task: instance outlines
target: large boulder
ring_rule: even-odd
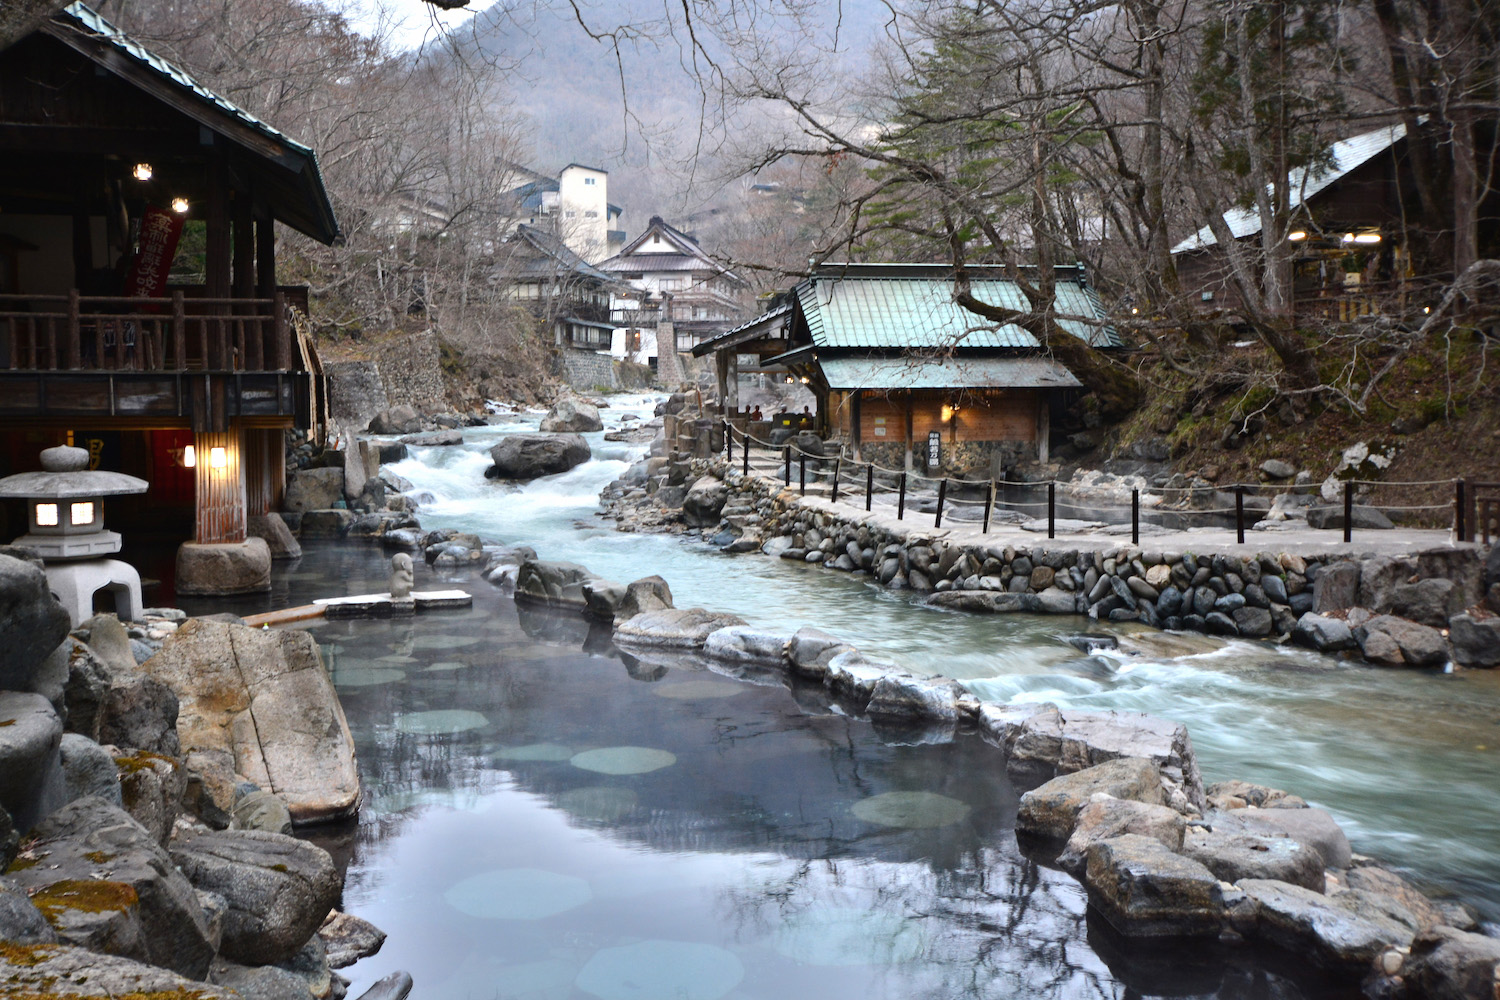
[[[1234,883],[1246,878],[1278,880],[1320,892],[1325,888],[1323,854],[1280,833],[1241,831],[1225,831],[1196,826],[1187,831],[1180,853],[1201,863],[1222,881]]]
[[[1449,637],[1452,647],[1454,663],[1464,667],[1500,667],[1500,617],[1492,616],[1480,618],[1464,613],[1451,618]]]
[[[1353,634],[1365,659],[1380,665],[1425,667],[1442,665],[1448,661],[1448,646],[1442,635],[1437,629],[1390,615],[1381,615],[1367,621],[1353,629]]]
[[[177,551],[175,588],[179,595],[223,596],[262,592],[271,589],[271,550],[263,538],[249,537],[238,543],[205,543],[183,542]]]
[[[1060,868],[1080,876],[1087,862],[1088,849],[1095,843],[1128,834],[1150,837],[1174,853],[1180,852],[1185,836],[1185,820],[1181,814],[1167,806],[1114,798],[1106,793],[1094,794],[1077,816],[1075,828],[1057,859]]]
[[[46,813],[63,803],[65,793],[58,761],[63,726],[51,703],[42,695],[26,692],[0,691],[0,806],[12,816],[18,830],[25,831]]]
[[[1315,965],[1359,979],[1371,969],[1376,958],[1388,948],[1408,946],[1414,936],[1410,927],[1369,905],[1372,900],[1356,890],[1328,896],[1307,888],[1273,880],[1242,879],[1237,886],[1252,904],[1254,917],[1253,934],[1292,953],[1309,958]]]
[[[23,945],[49,943],[57,941],[56,934],[42,913],[30,899],[24,890],[11,880],[0,877],[0,941]]]
[[[273,511],[263,515],[250,515],[247,519],[247,535],[261,539],[266,543],[273,560],[291,560],[300,558],[302,554],[301,546],[288,527],[285,520],[278,512]]]
[[[1391,529],[1395,526],[1386,515],[1377,508],[1361,505],[1352,505],[1350,523],[1353,530],[1382,530]],[[1346,526],[1343,505],[1336,506],[1315,506],[1307,508],[1307,518],[1309,527],[1322,530],[1341,530]]]
[[[253,830],[191,832],[176,838],[169,847],[172,859],[197,889],[217,894],[229,904],[223,920],[221,954],[233,961],[254,964],[278,963],[294,956],[322,924],[338,900],[342,881],[329,853],[309,843],[277,833]]]
[[[1270,808],[1248,807],[1229,811],[1211,810],[1204,814],[1204,822],[1218,832],[1226,834],[1253,834],[1288,837],[1317,852],[1326,868],[1348,868],[1352,857],[1349,843],[1342,829],[1327,811],[1319,808]]]
[[[293,513],[329,509],[344,498],[344,470],[340,468],[325,467],[303,469],[288,473],[282,508]]]
[[[876,683],[864,711],[873,718],[919,723],[935,721],[950,722],[958,719],[961,714],[960,702],[968,694],[957,682],[943,678],[924,678],[901,674],[893,674],[884,677]]]
[[[51,814],[33,829],[33,840],[22,863],[13,864],[9,877],[26,890],[63,942],[164,967],[187,977],[202,978],[218,946],[195,890],[151,834],[125,812],[94,796],[77,800]]]
[[[371,434],[390,435],[402,435],[421,431],[421,417],[413,407],[405,404],[399,404],[376,413],[369,423],[368,428]]]
[[[587,442],[578,434],[527,434],[507,435],[491,448],[490,454],[493,465],[484,472],[487,478],[515,480],[527,480],[565,472],[589,460],[591,453]]]
[[[515,598],[520,601],[583,611],[588,607],[588,599],[583,587],[600,579],[585,567],[567,562],[528,559],[520,564],[515,587]]]
[[[324,944],[329,967],[336,969],[346,967],[363,958],[372,956],[380,950],[387,936],[382,930],[362,918],[335,910],[331,912],[317,932]]]
[[[187,774],[182,762],[174,758],[142,749],[118,750],[113,762],[117,771],[123,808],[161,844],[166,845],[180,812],[187,783]]]
[[[208,978],[214,985],[234,990],[242,1000],[318,1000],[303,977],[276,965],[246,966],[221,957],[215,959]]]
[[[659,576],[653,575],[632,582],[626,586],[625,593],[616,608],[617,620],[626,620],[644,612],[670,609],[674,607],[671,590],[666,580]]]
[[[1301,616],[1291,634],[1292,640],[1301,645],[1326,653],[1354,648],[1356,644],[1352,631],[1345,621],[1312,612],[1308,612]]]
[[[199,773],[216,807],[226,813],[233,807],[236,774],[282,797],[296,822],[313,822],[349,816],[357,809],[360,788],[353,741],[340,703],[310,633],[293,630],[261,630],[229,623],[194,618],[179,628],[144,666],[147,672],[176,691],[180,701],[178,732],[190,769]]]
[[[788,638],[785,634],[767,631],[746,625],[735,625],[716,630],[705,638],[704,653],[707,657],[729,663],[747,663],[778,664],[782,662]]]
[[[1066,841],[1075,830],[1078,816],[1096,794],[1103,793],[1116,798],[1156,805],[1166,805],[1158,766],[1150,760],[1139,758],[1119,758],[1055,778],[1021,796],[1016,825],[1018,833],[1049,841]]]
[[[122,806],[122,797],[118,773],[113,756],[101,745],[85,736],[74,733],[65,733],[61,739],[59,757],[68,801],[91,795],[96,796],[116,806]]]
[[[45,574],[37,564],[0,553],[0,690],[30,690],[32,679],[46,658],[67,635],[71,622],[68,612],[52,595]]]
[[[1403,968],[1403,977],[1414,995],[1433,1000],[1489,1000],[1496,994],[1500,976],[1500,941],[1493,937],[1465,932],[1448,927],[1436,927],[1417,934],[1411,943],[1409,956]]]
[[[710,634],[722,628],[747,625],[744,620],[729,614],[709,612],[701,608],[667,609],[643,613],[617,625],[615,632],[616,641],[626,645],[656,646],[678,648],[695,648],[703,646]]]
[[[690,526],[701,527],[708,527],[718,524],[721,512],[725,504],[728,494],[727,488],[721,480],[712,476],[705,476],[696,481],[687,492],[683,502],[681,516],[684,523]]]
[[[1019,774],[1040,776],[1076,771],[1118,758],[1144,758],[1153,761],[1167,778],[1181,785],[1190,802],[1201,808],[1203,802],[1201,777],[1192,743],[1185,724],[1142,713],[1066,711],[1043,706],[1019,719],[1004,732],[996,733],[1007,753],[1007,768]]]
[[[69,945],[49,944],[11,945],[0,950],[0,979],[11,996],[73,998],[77,1000],[139,998],[151,1000],[244,1000],[231,989],[184,977],[159,966]]]
[[[820,678],[824,676],[832,659],[842,654],[854,651],[854,646],[820,630],[806,626],[794,633],[787,645],[786,656],[793,670],[800,675],[812,678]]]
[[[574,433],[598,431],[603,429],[603,423],[597,407],[587,402],[571,399],[564,399],[555,404],[542,419],[539,428],[542,432],[555,432]]]
[[[1154,837],[1126,834],[1094,843],[1087,849],[1085,877],[1090,903],[1120,935],[1132,938],[1157,938],[1214,937],[1220,933],[1225,913],[1224,899],[1217,877],[1199,862],[1176,854]]]

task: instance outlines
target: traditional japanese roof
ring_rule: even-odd
[[[1388,150],[1406,135],[1405,125],[1398,124],[1358,135],[1333,144],[1328,151],[1329,157],[1326,169],[1312,171],[1303,167],[1293,169],[1288,175],[1290,207],[1299,207],[1359,167]],[[1252,207],[1237,207],[1222,214],[1235,240],[1258,234],[1263,229],[1258,211]],[[1174,254],[1215,246],[1218,242],[1210,227],[1205,226],[1171,248]]]
[[[1042,346],[1035,336],[1016,324],[996,325],[960,307],[953,299],[953,271],[938,265],[830,264],[794,290],[814,347],[926,351],[952,349],[1036,349]],[[1095,347],[1123,346],[1117,331],[1109,324],[1099,298],[1086,284],[1081,268],[1058,268],[1055,272],[1055,307],[1060,328]],[[971,267],[971,292],[979,300],[1000,307],[1026,312],[1030,306],[1015,281],[1005,277],[1002,267]]]
[[[694,346],[691,351],[693,356],[699,357],[768,335],[775,335],[781,331],[793,309],[792,303],[788,302],[770,310],[732,329],[709,338]]]
[[[1076,388],[1082,384],[1066,367],[1049,358],[1037,356],[1020,357],[924,356],[909,355],[901,357],[842,357],[819,359],[818,363],[830,388],[840,390],[1023,388]]]
[[[556,236],[543,230],[524,224],[518,226],[513,240],[509,241],[511,253],[503,268],[510,277],[518,279],[554,279],[565,275],[577,278],[588,278],[604,284],[615,285],[617,278],[588,263]]]
[[[653,216],[645,230],[613,256],[600,263],[601,268],[614,272],[655,271],[710,271],[734,281],[741,280],[732,271],[708,255],[693,237],[668,224],[660,216]],[[659,236],[671,246],[675,248],[675,252],[637,252],[653,234]]]
[[[260,159],[295,175],[286,193],[300,195],[276,200],[277,218],[318,241],[332,244],[339,236],[338,223],[325,187],[315,152],[196,81],[187,71],[149,51],[87,5],[73,2],[43,29],[47,34],[119,76],[166,100],[171,106]],[[266,141],[248,141],[247,133]]]

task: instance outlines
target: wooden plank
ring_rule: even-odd
[[[302,605],[243,617],[244,624],[254,627],[266,625],[274,627],[281,625],[325,617],[325,607],[318,605]]]

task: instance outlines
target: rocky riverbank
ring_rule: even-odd
[[[346,818],[357,809],[360,782],[344,714],[310,634],[256,630],[227,615],[192,620],[176,609],[149,609],[137,623],[99,614],[71,630],[68,615],[49,593],[39,563],[23,548],[0,551],[0,845],[0,977],[5,995],[254,997],[260,1000],[305,1000],[342,997],[345,983],[335,971],[379,950],[384,934],[337,909],[344,877],[327,851],[291,835],[295,825]],[[411,989],[410,978],[398,973],[365,994],[368,1000],[396,1000]]]

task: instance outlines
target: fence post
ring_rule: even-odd
[[[1344,521],[1343,540],[1346,544],[1352,541],[1352,513],[1354,490],[1353,480],[1345,482],[1344,497]]]
[[[873,463],[867,465],[866,490],[866,502],[865,507],[867,512],[871,511],[872,507],[873,479],[873,474],[874,468]]]
[[[900,475],[899,483],[898,502],[898,521],[902,520],[904,516],[904,505],[906,493],[907,479],[907,473],[903,471]]]
[[[1055,480],[1048,482],[1047,518],[1048,526],[1048,539],[1055,539]]]
[[[748,477],[750,470],[750,436],[747,428],[742,438],[743,464],[743,474]]]
[[[789,445],[784,448],[784,485],[789,488],[790,482],[791,456],[791,449]]]
[[[798,453],[799,481],[799,486],[800,494],[805,496],[806,492],[806,453],[799,448]]]
[[[726,462],[732,462],[732,438],[733,426],[726,417],[724,421],[725,434],[726,438],[725,445],[725,451]]]
[[[1132,488],[1132,545],[1139,545],[1139,523],[1140,501],[1139,492],[1138,488]]]
[[[1472,540],[1466,535],[1465,480],[1459,477],[1455,482],[1455,533],[1457,541],[1463,542]]]
[[[74,288],[69,290],[69,301],[68,305],[69,315],[66,347],[67,367],[71,369],[78,369],[81,365],[81,318],[80,295],[78,289]]]
[[[948,479],[945,478],[940,480],[937,505],[934,526],[936,528],[941,526],[942,516],[948,483]]]
[[[1244,544],[1245,539],[1244,518],[1244,486],[1237,484],[1235,488],[1236,502],[1236,512],[1235,517],[1237,538],[1238,544]]]
[[[995,482],[991,480],[988,487],[987,497],[984,510],[982,530],[982,534],[987,534],[990,524],[996,489]]]
[[[841,457],[836,459],[830,502],[836,503],[838,499],[839,482],[841,471]]]

